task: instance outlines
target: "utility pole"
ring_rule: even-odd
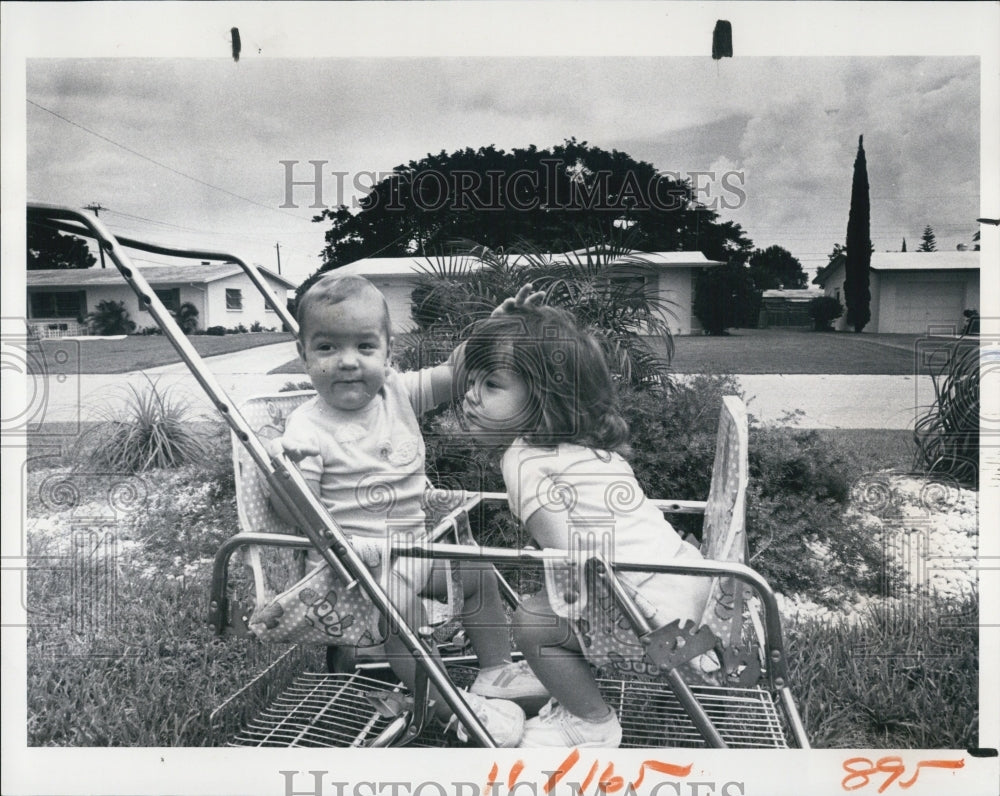
[[[99,211],[101,210],[108,209],[97,203],[92,203],[85,206],[84,209],[90,210],[94,213],[96,217],[99,217]],[[98,245],[102,270],[105,266],[106,268],[103,248],[100,241],[98,241]]]
[[[275,246],[276,250],[277,258],[277,267],[278,275],[281,275],[281,271],[280,248],[280,243],[276,242]]]

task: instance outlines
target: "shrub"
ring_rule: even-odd
[[[747,498],[747,527],[752,566],[760,571],[778,591],[807,593],[820,603],[836,600],[837,589],[845,584],[869,594],[879,587],[881,549],[858,528],[845,528],[842,516],[854,480],[860,475],[860,467],[850,465],[851,458],[844,446],[832,445],[816,432],[780,427],[759,427],[751,421],[749,445],[749,482]],[[743,394],[733,376],[698,376],[674,385],[668,393],[624,391],[620,401],[630,426],[632,451],[628,457],[645,492],[652,497],[705,500],[709,489],[722,396]],[[700,515],[675,515],[669,518],[674,527],[701,537]],[[809,548],[818,543],[830,550],[830,560],[819,562]]]
[[[814,324],[814,331],[829,331],[833,320],[840,317],[844,311],[844,307],[838,299],[832,296],[822,296],[811,299],[808,305],[808,313]]]
[[[248,333],[248,329],[241,323],[236,326],[227,329],[225,333],[230,334],[241,334]]]
[[[499,466],[499,452],[483,449],[460,430],[454,410],[446,409],[424,414],[420,420],[426,446],[427,474],[434,487],[442,489],[494,492],[504,492],[505,488]],[[473,535],[480,545],[513,548],[521,548],[529,542],[505,504],[481,504],[471,517]],[[519,593],[532,593],[540,586],[539,574],[531,568],[515,565],[498,566],[499,571]]]
[[[930,473],[948,474],[961,484],[978,488],[980,398],[979,393],[980,365],[979,340],[972,339],[946,344],[944,364],[931,373],[935,391],[935,400],[925,415],[915,423],[914,438],[917,446],[916,467]]]
[[[722,335],[728,327],[756,327],[761,295],[756,289],[749,269],[736,262],[728,265],[701,269],[697,277],[692,311],[708,335]]]
[[[214,326],[206,328],[206,334],[216,336],[223,336],[227,333],[225,327],[218,325]]]
[[[250,332],[258,333],[264,331],[262,324],[258,321],[254,321],[250,327]]]
[[[143,336],[160,335],[163,333],[159,326],[149,326],[147,327],[143,327],[138,333]]]
[[[76,450],[77,457],[91,465],[117,472],[136,473],[156,468],[173,467],[200,460],[206,452],[206,445],[197,425],[198,419],[186,398],[178,398],[169,388],[159,391],[154,381],[149,380],[149,389],[143,390],[129,383],[122,402],[111,401],[99,411],[100,420],[80,437]]]
[[[965,320],[963,324],[962,336],[971,335],[980,335],[981,320],[978,310],[974,309],[967,309],[962,312]]]
[[[135,331],[136,325],[131,319],[123,301],[104,300],[97,304],[94,312],[88,314],[86,319],[96,335],[108,335],[131,334]]]
[[[287,381],[279,390],[279,392],[288,392],[310,390],[315,389],[310,381],[303,381],[299,382]]]
[[[195,305],[190,302],[184,302],[180,306],[176,316],[176,320],[182,332],[187,335],[192,334],[197,328],[197,321],[199,312]]]
[[[860,526],[844,523],[843,513],[849,501],[851,484],[861,475],[861,467],[855,463],[846,446],[831,442],[814,431],[780,427],[752,430],[749,447],[750,481],[747,498],[747,524],[751,555],[750,562],[781,592],[806,594],[822,605],[836,604],[847,590],[872,595],[880,590],[883,555],[880,545]],[[810,549],[817,545],[829,551],[824,560],[819,560]]]
[[[845,589],[857,589],[868,595],[879,591],[882,550],[859,526],[845,526],[843,516],[852,484],[861,473],[847,449],[812,431],[755,426],[752,422],[749,446],[750,481],[747,498],[747,523],[751,562],[779,592],[807,594],[819,604],[835,604]],[[703,501],[709,492],[722,397],[743,394],[735,377],[700,375],[657,390],[622,388],[619,401],[630,428],[631,450],[626,456],[646,494],[651,497]],[[451,410],[424,418],[423,427],[427,448],[428,475],[438,487],[504,491],[497,453],[479,448],[463,435]],[[525,541],[506,511],[483,511],[478,519],[477,538],[480,543],[521,546]],[[678,531],[701,536],[701,516],[672,514],[669,521]],[[830,552],[821,562],[812,550],[817,544]]]
[[[460,340],[458,336],[444,335],[437,333],[405,332],[395,336],[392,354],[393,365],[400,371],[417,370],[437,365],[445,362]]]

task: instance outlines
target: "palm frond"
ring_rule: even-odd
[[[638,385],[666,382],[674,346],[669,323],[675,303],[663,298],[649,282],[657,274],[649,258],[631,246],[627,235],[583,239],[574,250],[558,254],[540,251],[529,242],[519,241],[514,252],[489,248],[470,241],[454,241],[440,253],[425,257],[414,292],[414,316],[421,328],[419,338],[408,341],[412,345],[426,345],[429,338],[453,340],[477,320],[488,316],[503,300],[514,295],[527,282],[546,294],[546,303],[571,311],[580,323],[602,340],[612,368],[626,382]]]

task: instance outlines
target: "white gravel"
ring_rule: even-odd
[[[886,564],[901,569],[902,581],[886,596],[866,597],[856,594],[842,594],[837,608],[826,608],[801,595],[778,595],[779,608],[786,622],[810,618],[838,622],[855,623],[870,615],[869,608],[876,605],[888,607],[923,599],[939,604],[957,604],[977,593],[976,559],[978,548],[978,493],[938,478],[920,477],[884,472],[867,477],[856,485],[844,517],[845,526],[853,525],[882,542]],[[820,562],[829,554],[822,545],[814,544],[809,547]]]

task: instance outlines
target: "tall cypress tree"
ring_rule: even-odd
[[[859,144],[854,166],[850,208],[847,228],[845,274],[845,285],[846,323],[860,333],[870,319],[870,290],[869,285],[871,256],[869,187],[865,153],[863,147],[863,136],[859,136]]]

